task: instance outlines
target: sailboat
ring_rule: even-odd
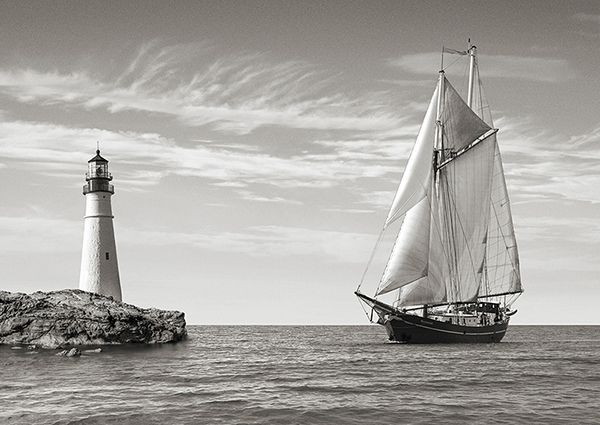
[[[496,136],[498,129],[494,128],[488,108],[484,103],[478,69],[477,48],[471,45],[464,51],[442,49],[442,65],[437,84],[378,242],[394,222],[402,222],[375,294],[371,297],[360,292],[363,280],[354,293],[363,304],[370,320],[384,326],[391,341],[407,343],[472,343],[499,342],[505,335],[512,315],[517,312],[510,307],[522,292],[519,259],[503,166]],[[452,53],[468,57],[469,75],[466,101],[446,78],[443,64],[443,53]],[[385,294],[395,294],[395,302],[385,302],[378,298]]]

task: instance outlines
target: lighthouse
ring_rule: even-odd
[[[80,276],[79,289],[112,297],[117,300],[122,301],[113,223],[113,218],[111,204],[111,198],[114,193],[114,187],[111,183],[112,177],[108,170],[108,161],[100,155],[100,150],[96,150],[96,155],[88,161],[88,170],[86,174],[86,183],[83,187],[83,193],[85,200],[84,232]]]

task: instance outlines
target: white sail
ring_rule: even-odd
[[[447,285],[448,302],[473,301],[478,295],[481,279],[481,266],[484,260],[486,243],[486,237],[490,212],[490,201],[495,143],[491,136],[446,165],[440,172],[440,186],[444,192],[443,201],[440,205],[443,219],[442,227],[452,273]]]
[[[398,290],[397,307],[418,305],[476,301],[480,297],[517,292],[521,291],[518,254],[502,163],[490,114],[485,122],[467,105],[441,73],[441,79],[430,102],[427,112],[384,227],[405,214],[405,217],[379,286],[376,296]],[[485,111],[480,92],[478,112],[483,116]],[[436,131],[436,119],[441,125],[441,131]]]
[[[427,304],[442,303],[446,301],[446,292],[444,287],[439,285],[428,277],[425,277],[421,279],[403,287],[401,289],[397,303],[398,307],[410,306]]]
[[[445,79],[444,86],[444,92],[443,105],[441,117],[444,133],[444,137],[443,144],[445,149],[451,149],[456,152],[463,148],[491,129],[476,113],[467,105],[449,82]]]
[[[412,151],[406,166],[402,179],[386,220],[385,227],[406,213],[420,201],[424,198],[428,189],[428,183],[430,180],[436,122],[436,112],[438,93],[437,87],[433,95]]]
[[[439,194],[438,187],[432,186],[430,198],[430,208],[431,214],[430,221],[428,261],[427,266],[427,276],[400,288],[398,295],[397,304],[400,307],[422,304],[429,304],[445,302],[447,298],[446,293],[446,283],[450,278],[450,271],[440,229],[439,204]]]
[[[429,237],[427,271],[422,275],[427,277],[402,288],[399,294],[398,306],[444,302],[471,301],[477,297],[482,279],[481,268],[486,253],[485,242],[489,220],[490,198],[495,140],[492,135],[454,158],[453,154],[468,146],[491,129],[468,107],[448,82],[444,81],[444,93],[442,101],[443,145],[446,158],[451,160],[437,173],[431,200],[430,232],[422,232],[422,237]],[[385,285],[380,293],[413,281],[404,278],[406,271],[391,266],[398,262],[393,252],[387,270],[395,271],[396,277],[389,283],[384,280]],[[403,241],[400,237],[393,251],[399,252],[410,250],[409,246],[397,246]],[[412,246],[419,245],[413,241]]]
[[[485,267],[486,275],[480,290],[480,296],[492,296],[496,294],[502,294],[522,291],[518,253],[510,206],[499,148],[496,142],[495,149],[491,196],[491,203],[487,241],[487,247]]]
[[[377,295],[384,294],[401,287],[427,275],[429,258],[429,236],[431,212],[429,199],[426,195],[422,200],[409,210],[406,215],[380,284],[380,289]]]

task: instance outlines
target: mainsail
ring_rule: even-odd
[[[518,255],[506,185],[495,130],[483,121],[463,100],[441,72],[438,85],[433,95],[418,137],[384,227],[404,215],[403,221],[376,295],[398,290],[398,306],[474,301],[478,298],[521,291]]]

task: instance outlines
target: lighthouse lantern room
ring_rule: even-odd
[[[114,193],[114,187],[111,183],[112,177],[108,170],[108,161],[100,155],[100,151],[96,150],[96,156],[88,161],[88,170],[86,174],[86,184],[82,187],[86,202],[84,222],[84,231],[79,288],[83,290],[109,296],[120,301],[122,299],[118,267],[111,203],[111,197]]]

